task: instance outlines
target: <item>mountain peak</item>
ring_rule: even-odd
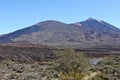
[[[96,21],[100,23],[105,22],[103,20],[99,20],[91,17],[86,20],[87,21]]]
[[[98,20],[96,19],[91,17],[86,20]]]
[[[53,20],[47,20],[39,23],[17,31],[13,32],[12,33],[1,36],[0,37],[0,43],[20,43],[25,44],[23,43],[32,44],[42,45],[57,46],[61,46],[65,47],[69,46],[72,47],[84,48],[96,46],[101,46],[105,47],[102,45],[110,46],[108,45],[119,46],[120,44],[120,30],[114,26],[111,25],[107,23],[102,21],[102,22],[98,20],[93,18],[88,18],[90,19],[80,22],[79,22],[72,24],[68,24],[61,22]]]
[[[45,21],[39,22],[35,25],[39,25],[43,24],[41,25],[46,24],[44,25],[49,24],[49,25],[52,24],[56,25],[57,23],[57,25],[62,24],[66,24],[66,23],[54,20],[47,20]]]

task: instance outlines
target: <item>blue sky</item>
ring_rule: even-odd
[[[72,23],[82,21],[90,17],[97,18],[95,19],[100,19],[110,23],[120,28],[120,0],[0,0],[0,34],[4,34],[20,29],[27,27],[41,21],[48,20],[56,20],[61,21],[67,23]]]

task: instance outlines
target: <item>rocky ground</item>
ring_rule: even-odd
[[[52,68],[49,68],[53,65],[52,64],[47,62],[48,63],[44,62],[46,63],[40,63],[36,62],[32,64],[19,63],[6,61],[2,61],[4,62],[0,62],[0,80],[47,80],[48,77],[50,80],[50,75],[53,75],[49,72],[52,71],[50,69]]]

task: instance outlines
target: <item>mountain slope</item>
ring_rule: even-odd
[[[112,47],[119,46],[120,44],[120,29],[119,29],[114,26],[103,21],[101,21],[91,18],[88,19],[84,21],[80,22],[79,22],[72,24],[68,24],[57,21],[50,20],[46,21],[40,22],[27,28],[16,31],[15,32],[0,36],[0,43],[19,43],[34,44],[45,45],[56,46],[73,47],[81,48],[94,47],[98,46],[103,47],[107,46]]]

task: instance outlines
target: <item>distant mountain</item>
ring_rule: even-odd
[[[40,22],[29,27],[19,30],[16,31],[11,33],[0,36],[0,43],[15,43],[34,44],[43,45],[56,46],[67,47],[80,48],[97,47],[119,47],[120,43],[120,29],[104,21],[98,20],[91,18],[90,18],[86,20],[81,22],[77,22],[72,24],[68,24],[57,21],[51,20]]]

